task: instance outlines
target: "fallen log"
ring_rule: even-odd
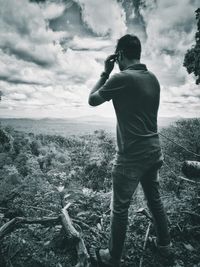
[[[191,175],[189,179],[182,176],[178,175],[172,170],[171,169],[169,165],[164,161],[164,163],[170,171],[175,177],[187,182],[195,184],[195,185],[200,184],[200,182],[195,181],[197,180],[192,180],[191,177],[192,179]],[[182,167],[182,170],[184,173],[185,169],[184,171]],[[187,171],[186,173],[183,174],[187,175]]]
[[[182,171],[186,177],[191,178],[189,179],[194,178],[200,178],[200,162],[198,161],[185,161],[182,166]]]

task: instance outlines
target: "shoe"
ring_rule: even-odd
[[[96,253],[96,249],[93,247],[92,247],[88,249],[88,251],[90,258],[91,266],[94,267],[99,267],[98,260]]]
[[[172,243],[171,242],[167,245],[165,245],[163,246],[158,244],[156,239],[151,240],[153,241],[154,245],[160,256],[161,256],[165,258],[173,258],[174,256],[174,252],[172,247]]]
[[[111,257],[109,258],[111,259],[107,259],[103,261],[100,254],[100,250],[103,250],[99,248],[100,249],[96,249],[93,247],[92,246],[89,250],[90,259],[92,267],[120,267],[120,263],[116,262],[113,261]]]

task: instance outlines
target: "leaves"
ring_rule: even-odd
[[[185,66],[189,74],[192,73],[196,76],[196,84],[199,84],[200,82],[200,9],[199,7],[196,11],[197,27],[197,31],[195,36],[196,44],[189,50],[187,52],[185,56],[183,65]]]
[[[192,245],[188,243],[189,244],[183,243],[184,247],[191,252],[195,250],[193,246]]]

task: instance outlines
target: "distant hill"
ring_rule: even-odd
[[[87,122],[85,121],[101,122],[115,122],[116,120],[116,118],[110,117],[105,117],[96,115],[92,115],[90,116],[83,116],[75,118],[73,118],[77,121],[83,121]]]
[[[171,125],[177,121],[183,118],[181,117],[158,117],[158,126],[160,129],[166,127],[170,126]]]
[[[31,132],[37,134],[48,134],[53,135],[53,134],[65,136],[70,135],[80,135],[92,133],[96,130],[102,129],[108,132],[115,133],[116,125],[116,118],[109,118],[98,116],[85,116],[81,117],[65,119],[57,118],[59,119],[51,118],[34,119],[24,118],[18,118],[20,119],[12,118],[0,119],[1,124],[4,126],[10,126],[17,130],[27,132]],[[174,123],[178,118],[160,117],[158,120],[159,129],[166,127]]]
[[[60,135],[64,136],[73,135],[81,135],[93,133],[95,130],[99,130],[101,129],[105,130],[114,134],[115,130],[115,121],[94,120],[94,121],[90,120],[70,119],[52,119],[48,118],[40,119],[16,119],[10,118],[8,119],[0,119],[1,125],[4,126],[10,126],[15,129],[21,131],[30,133],[41,134]]]

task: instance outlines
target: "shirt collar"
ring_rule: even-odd
[[[147,70],[147,69],[146,65],[141,63],[136,63],[138,64],[134,64],[127,67],[126,69],[137,70]]]

